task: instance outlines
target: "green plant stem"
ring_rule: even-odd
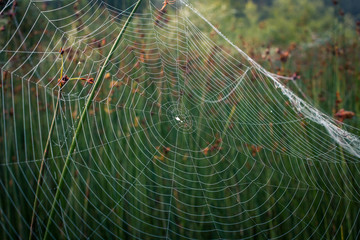
[[[114,43],[110,51],[107,56],[105,61],[99,73],[92,89],[88,97],[83,111],[80,118],[74,135],[65,162],[59,181],[55,195],[49,215],[47,224],[43,240],[48,239],[49,229],[51,226],[53,216],[56,204],[59,200],[60,194],[61,189],[64,182],[64,177],[67,171],[68,166],[70,161],[70,158],[74,150],[76,145],[76,141],[79,135],[85,118],[88,110],[96,93],[96,91],[100,85],[105,73],[105,71],[110,60],[121,39],[135,12],[139,6],[142,0],[138,0],[124,25]]]
[[[29,240],[31,240],[33,235],[33,231],[35,219],[36,210],[38,205],[38,199],[40,187],[42,184],[43,175],[43,171],[45,164],[45,160],[47,157],[51,139],[52,134],[54,127],[57,114],[58,111],[61,94],[61,89],[59,89],[58,92],[56,105],[55,107],[53,116],[47,140],[43,154],[37,182],[37,186],[35,194],[35,199],[34,199],[32,216],[31,220],[30,229]]]

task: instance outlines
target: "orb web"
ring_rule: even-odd
[[[269,73],[227,38],[187,1],[178,1],[162,11],[160,1],[144,1],[143,10],[135,15],[108,66],[106,74],[89,111],[65,177],[65,184],[55,210],[50,237],[71,239],[84,238],[95,239],[124,238],[157,239],[309,239],[336,238],[357,239],[359,235],[359,158],[360,154],[359,129],[336,121],[295,95],[281,80],[280,76]],[[0,211],[2,239],[28,238],[39,171],[60,91],[59,108],[56,114],[35,214],[34,238],[39,239],[43,236],[56,189],[75,129],[92,85],[82,80],[96,77],[111,47],[135,4],[121,10],[99,0],[85,1],[21,1],[1,40],[1,171],[0,184],[3,192]],[[64,48],[63,71],[69,78],[76,78],[59,87],[58,80],[61,73],[60,48]],[[14,1],[7,1],[0,12],[11,11]]]

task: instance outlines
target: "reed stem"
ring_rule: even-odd
[[[88,110],[90,106],[98,88],[101,84],[101,82],[104,77],[105,71],[110,60],[121,39],[135,12],[139,6],[142,0],[138,0],[124,25],[114,43],[110,51],[107,56],[105,61],[99,73],[92,89],[87,99],[85,106],[78,123],[67,156],[59,181],[55,195],[50,212],[43,240],[46,240],[48,237],[56,204],[59,199],[62,186],[64,182],[64,177],[67,171],[68,166],[70,162],[70,158],[74,150],[76,145],[76,141],[79,135],[85,118]]]
[[[46,144],[44,150],[38,177],[37,184],[33,206],[32,218],[31,219],[30,229],[29,240],[31,240],[33,235],[33,231],[35,220],[35,216],[38,204],[38,199],[40,188],[41,184],[42,186],[42,181],[44,173],[43,171],[45,164],[46,159],[49,151],[48,151],[50,144],[52,134],[54,127],[57,114],[58,110],[60,104],[59,104],[61,96],[61,89],[59,88],[58,92],[56,105],[55,107],[53,116]]]

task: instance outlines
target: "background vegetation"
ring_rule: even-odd
[[[250,81],[243,87],[255,91],[247,99],[255,103],[250,106],[240,102],[238,106],[246,115],[232,114],[236,100],[232,99],[212,109],[201,101],[203,108],[196,107],[200,103],[187,94],[184,103],[197,119],[196,131],[186,135],[170,131],[175,124],[161,113],[162,105],[175,102],[180,93],[172,93],[179,85],[174,78],[184,81],[186,76],[191,80],[197,72],[209,71],[206,63],[211,62],[218,67],[225,62],[240,72],[244,70],[239,63],[246,61],[202,21],[194,17],[193,22],[219,46],[219,54],[208,52],[209,58],[203,57],[193,44],[186,45],[199,58],[188,64],[186,58],[177,51],[179,64],[166,54],[166,47],[174,43],[166,37],[177,36],[171,18],[166,24],[150,23],[151,31],[141,31],[149,22],[137,19],[130,25],[127,43],[122,43],[111,61],[116,67],[108,69],[105,81],[90,111],[71,164],[51,231],[54,237],[59,239],[88,237],[109,239],[114,237],[151,239],[154,235],[176,239],[180,237],[204,239],[216,238],[219,231],[224,239],[239,238],[316,238],[357,239],[360,232],[358,195],[360,178],[357,159],[341,150],[307,160],[291,157],[291,153],[303,151],[311,156],[331,150],[333,140],[325,137],[319,141],[316,133],[326,133],[326,130],[313,123],[304,121],[297,115],[270,81]],[[39,60],[39,56],[4,51],[0,53],[1,79],[1,110],[0,167],[1,211],[0,215],[2,239],[27,238],[40,162],[35,160],[41,159],[56,101],[61,64],[58,51],[64,46],[65,73],[74,76],[84,75],[88,79],[95,76],[116,35],[112,30],[94,37],[86,36],[100,25],[82,26],[88,16],[83,9],[84,18],[78,19],[76,14],[70,19],[49,10],[34,26],[39,12],[63,6],[61,1],[32,4],[24,22],[19,25],[29,1],[19,1],[17,6],[6,9],[0,20],[0,46],[4,47],[12,35],[16,36],[4,49],[24,51],[35,48],[40,51],[53,50],[36,70],[31,69]],[[233,42],[269,71],[292,79],[282,79],[283,84],[317,108],[329,115],[352,126],[342,126],[358,136],[360,105],[360,24],[358,20],[360,4],[355,1],[289,0],[243,0],[204,0],[191,3]],[[73,130],[91,85],[84,82],[72,82],[62,89],[63,96],[52,139],[37,212],[36,237],[42,236]],[[233,123],[265,120],[272,128],[247,126],[241,133],[244,142],[231,140],[241,131]],[[189,82],[190,86],[205,96],[213,94],[218,88],[211,88],[211,82]],[[85,5],[88,1],[70,2],[68,16]],[[62,19],[49,28],[37,47],[40,36],[49,19]],[[106,1],[109,5],[122,9],[135,1]],[[272,126],[275,116],[280,116],[283,121],[298,121],[288,125]],[[354,116],[344,119],[336,115],[342,109],[352,112]],[[212,76],[221,76],[221,69],[213,67]],[[114,22],[121,27],[126,18],[120,17]],[[24,47],[22,39],[34,25]],[[153,50],[148,50],[160,40],[164,43]],[[94,11],[94,18],[101,15],[102,7]],[[205,162],[193,159],[207,159],[219,174]],[[144,14],[150,9],[146,2],[141,10]],[[65,36],[59,29],[72,32],[71,37]],[[213,206],[211,210],[217,218],[213,219],[206,204]],[[233,61],[223,57],[229,53],[234,57]],[[163,137],[177,149],[164,144]],[[296,149],[309,143],[309,149]],[[198,47],[207,43],[197,39]],[[291,147],[278,151],[282,144]],[[273,109],[270,115],[263,106]],[[221,136],[225,128],[229,137]],[[167,81],[155,81],[165,76]],[[157,122],[165,122],[158,126],[151,126]],[[139,177],[134,188],[134,176]],[[277,140],[270,132],[282,138]],[[229,187],[224,188],[222,178]],[[174,69],[180,69],[179,77]],[[173,169],[178,171],[174,178]]]

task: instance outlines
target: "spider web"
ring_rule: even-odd
[[[187,1],[179,1],[160,12],[162,5],[159,1],[144,1],[144,11],[135,15],[107,68],[107,72],[89,111],[69,167],[50,231],[50,237],[73,239],[78,238],[111,239],[116,238],[165,239],[250,239],[282,239],[359,238],[359,164],[360,150],[359,129],[335,121],[298,97],[281,82],[281,77],[267,72],[227,38]],[[1,58],[1,174],[0,181],[2,192],[0,214],[3,239],[28,238],[38,175],[56,104],[59,87],[57,83],[61,70],[60,48],[64,48],[64,74],[70,77],[96,78],[107,54],[135,4],[125,9],[118,9],[101,0],[84,1],[22,1],[6,36],[2,35]],[[34,238],[42,238],[61,172],[77,123],[92,85],[80,80],[67,82],[61,89],[60,107],[55,122],[35,216]],[[7,11],[15,1],[8,1],[0,13]]]

